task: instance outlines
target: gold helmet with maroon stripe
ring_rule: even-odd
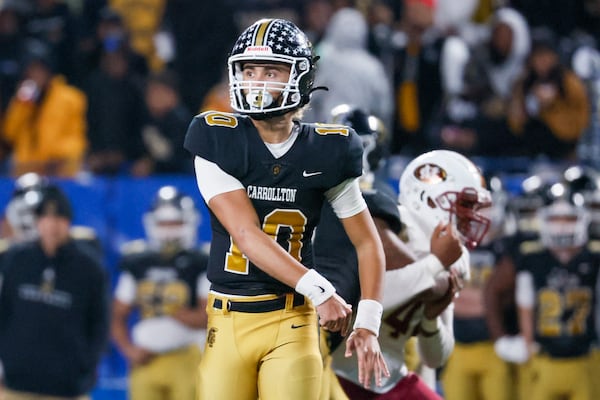
[[[261,19],[250,26],[242,33],[234,45],[228,60],[230,95],[231,106],[236,111],[250,116],[256,119],[263,119],[284,114],[302,107],[309,102],[314,81],[315,63],[318,58],[314,56],[312,44],[304,33],[292,22],[282,19]],[[282,63],[290,66],[290,74],[288,82],[281,83],[266,81],[244,81],[242,74],[243,65],[248,62],[267,63]]]

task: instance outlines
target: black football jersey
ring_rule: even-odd
[[[540,344],[542,351],[554,357],[575,357],[587,354],[595,336],[595,332],[593,310],[596,303],[596,295],[595,291],[600,263],[600,253],[591,244],[583,248],[581,252],[566,264],[562,264],[551,252],[535,242],[528,242],[521,246],[522,255],[516,270],[531,272],[535,293],[534,323],[535,329],[535,340]]]
[[[208,257],[205,253],[195,250],[185,250],[168,257],[156,251],[147,250],[142,252],[125,255],[120,262],[120,271],[129,273],[134,277],[136,284],[136,304],[139,308],[141,318],[149,318],[174,314],[178,310],[184,307],[195,307],[197,303],[197,285],[199,276],[207,270]]]
[[[315,232],[313,245],[315,264],[315,268],[331,282],[339,295],[356,309],[361,296],[358,267],[358,261],[355,249],[345,232],[342,224],[335,214],[329,203],[324,203],[321,216],[321,220]],[[386,182],[376,181],[372,188],[362,190],[362,194],[373,217],[385,220],[394,232],[399,233],[401,229],[400,217],[395,195]],[[330,338],[330,348],[332,352],[345,338],[336,333],[331,333]]]
[[[281,157],[275,158],[266,146],[249,117],[241,115],[216,112],[206,112],[194,118],[187,132],[185,146],[190,153],[201,157],[218,165],[222,170],[236,178],[242,183],[259,216],[264,232],[268,234],[295,258],[308,267],[313,267],[311,238],[314,228],[318,222],[326,191],[348,179],[360,176],[362,172],[362,144],[359,137],[351,128],[335,125],[294,123],[299,135],[289,150]],[[208,275],[212,289],[230,294],[251,295],[290,292],[290,288],[271,277],[250,262],[232,241],[230,235],[211,212],[212,239]]]
[[[485,245],[481,245],[470,251],[470,263],[471,279],[465,285],[479,291],[485,290],[485,286],[496,264],[502,255],[506,250],[504,240],[500,239]],[[486,321],[485,316],[474,318],[461,318],[455,315],[454,320],[454,332],[456,341],[462,343],[472,343],[490,340],[490,337]],[[516,309],[513,305],[509,307],[505,307],[504,314],[504,325],[509,331],[513,331],[516,324]],[[509,329],[509,326],[514,328]]]

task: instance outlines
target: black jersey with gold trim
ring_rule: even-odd
[[[524,242],[521,247],[522,254],[517,270],[522,271],[528,271],[532,276],[535,293],[534,323],[535,329],[535,340],[540,344],[542,352],[557,358],[581,356],[588,353],[591,345],[595,338],[594,315],[594,309],[596,302],[596,286],[598,278],[600,262],[600,253],[590,244],[582,248],[581,252],[564,265],[547,249],[538,242]]]
[[[315,268],[331,282],[339,295],[356,309],[361,296],[358,267],[358,261],[355,249],[344,230],[343,226],[330,205],[325,202],[321,216],[321,220],[315,231],[313,245],[315,264]],[[371,188],[361,190],[373,218],[379,218],[387,222],[391,230],[399,234],[402,226],[395,194],[389,185],[385,182],[376,180]],[[345,339],[337,333],[330,333],[330,350],[332,351]]]
[[[319,221],[321,208],[325,200],[324,192],[348,179],[360,176],[362,172],[362,144],[357,134],[350,128],[339,125],[295,123],[298,135],[291,147],[282,157],[275,158],[260,137],[250,118],[242,115],[217,112],[205,112],[194,118],[186,134],[185,147],[192,155],[201,157],[218,165],[222,170],[236,178],[242,183],[257,212],[264,231],[274,239],[295,258],[308,267],[313,267],[311,238],[314,228]],[[251,295],[289,292],[290,288],[266,274],[250,262],[239,250],[217,218],[211,213],[212,237],[208,276],[214,290],[232,294]]]
[[[209,256],[198,250],[184,250],[168,256],[152,250],[142,251],[124,255],[120,262],[120,271],[132,274],[136,284],[136,304],[139,308],[141,318],[147,318],[171,315],[181,308],[186,307],[195,307],[197,303],[197,289],[199,277],[206,271]]]
[[[343,226],[328,203],[323,205],[320,222],[314,234],[313,246],[315,263],[315,268],[332,282],[339,294],[350,304],[356,305],[360,299],[360,289],[358,275],[358,259],[353,245],[344,230]],[[400,215],[395,197],[390,196],[386,189],[387,183],[376,181],[373,188],[361,191],[372,217],[381,219],[387,222],[390,227],[394,232],[399,233],[401,229]]]

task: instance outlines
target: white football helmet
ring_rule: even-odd
[[[550,190],[553,197],[547,205],[539,209],[537,213],[540,229],[540,238],[544,246],[550,248],[561,248],[578,247],[584,245],[588,240],[588,228],[591,221],[590,211],[586,207],[583,202],[577,202],[577,197],[572,197],[568,187],[561,183],[555,183]]]
[[[465,246],[472,248],[476,247],[484,237],[490,225],[490,220],[478,211],[491,205],[491,194],[484,186],[485,182],[479,170],[470,160],[458,153],[447,150],[435,150],[423,154],[412,160],[405,168],[399,183],[399,201],[411,214],[412,218],[426,236],[430,237],[438,223],[453,222]]]
[[[36,222],[36,217],[34,213],[35,208],[42,199],[42,190],[48,183],[45,177],[33,172],[22,174],[15,180],[15,187],[10,200],[7,205],[5,212],[6,219],[12,231],[13,239],[18,242],[34,239],[38,237]]]
[[[200,216],[191,197],[183,195],[173,186],[164,186],[159,189],[150,210],[143,217],[143,225],[151,248],[161,251],[167,250],[191,249],[197,244],[197,231],[200,221]]]

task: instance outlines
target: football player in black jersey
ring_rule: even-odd
[[[345,126],[299,123],[297,112],[308,103],[312,92],[316,58],[305,34],[289,21],[280,19],[262,19],[249,26],[237,40],[228,59],[231,103],[236,114],[207,111],[194,118],[187,132],[185,146],[194,157],[197,184],[211,214],[212,238],[208,274],[211,285],[208,307],[208,337],[199,372],[199,399],[208,399],[315,399],[319,396],[322,372],[317,315],[321,326],[333,331],[348,332],[353,311],[329,281],[314,269],[311,238],[324,202],[330,201],[358,253],[361,289],[361,300],[357,308],[354,326],[346,341],[347,350],[357,353],[362,385],[369,387],[373,378],[377,385],[388,372],[377,341],[382,311],[381,300],[384,269],[383,249],[356,179],[362,174],[362,143],[354,130]]]
[[[537,212],[540,225],[538,241],[523,242],[519,248],[520,255],[516,263],[517,270],[515,296],[518,308],[520,330],[526,342],[527,356],[531,357],[530,367],[535,378],[531,383],[529,398],[535,400],[555,398],[576,399],[591,399],[590,350],[595,339],[594,312],[596,303],[600,258],[599,247],[589,240],[588,230],[591,217],[583,198],[571,193],[561,182],[552,186],[551,192],[555,198]]]
[[[507,313],[516,312],[515,295],[515,284],[517,269],[522,247],[528,248],[528,243],[537,243],[539,236],[539,220],[537,211],[549,203],[553,185],[562,181],[568,186],[572,186],[569,182],[572,178],[564,179],[565,172],[555,167],[546,168],[534,171],[520,182],[520,192],[509,199],[507,220],[514,219],[514,232],[508,235],[505,241],[505,250],[500,256],[497,263],[488,280],[484,293],[488,330],[494,343],[495,352],[501,358],[510,363],[512,369],[516,369],[516,397],[522,399],[529,399],[533,373],[527,360],[527,353],[525,340],[518,330],[513,327],[506,318]],[[575,189],[570,192],[574,193],[580,189]]]
[[[196,233],[199,222],[199,215],[191,197],[182,194],[174,186],[164,186],[159,189],[150,210],[144,215],[143,220],[147,241],[139,240],[126,243],[123,247],[123,254],[120,264],[121,271],[114,294],[111,330],[113,340],[129,363],[129,399],[134,400],[160,399],[165,400],[194,400],[196,368],[200,360],[200,342],[206,326],[206,294],[202,290],[208,256],[196,248]],[[135,322],[130,333],[128,321],[134,311],[139,313],[139,320]]]
[[[415,260],[412,252],[400,238],[401,225],[395,192],[387,182],[375,177],[386,155],[387,132],[383,123],[379,118],[349,104],[340,104],[331,111],[331,122],[353,128],[358,134],[363,144],[363,173],[359,180],[361,191],[385,249],[386,266],[391,268],[403,266]],[[331,282],[342,297],[355,306],[360,299],[360,287],[358,273],[356,251],[329,203],[325,203],[322,210],[321,219],[314,236],[315,268]],[[331,367],[331,353],[343,342],[343,336],[338,332],[321,331],[321,342],[324,364],[323,387],[320,398],[330,400],[347,398],[342,389]]]

